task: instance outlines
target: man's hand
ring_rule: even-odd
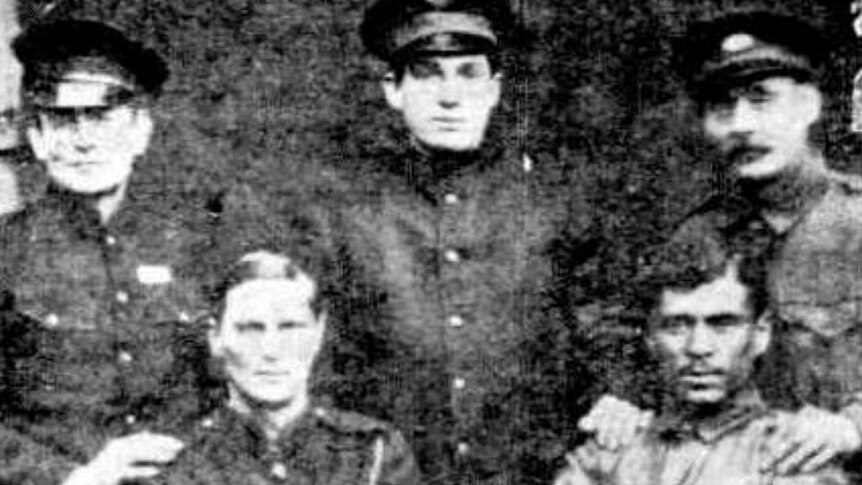
[[[172,461],[184,446],[182,442],[172,437],[145,431],[110,440],[102,449],[95,458],[84,466],[76,469],[62,485],[118,485],[125,480],[148,478],[155,476],[160,472],[160,466]]]
[[[630,403],[610,395],[605,395],[600,398],[587,415],[582,418],[578,424],[580,429],[585,432],[594,433],[597,444],[602,448],[614,451],[631,443],[639,431],[648,426],[654,415],[651,411],[645,411]]]
[[[811,406],[806,406],[795,413],[782,414],[778,417],[773,434],[767,444],[767,454],[771,459],[763,466],[767,470],[773,470],[780,475],[799,473],[809,473],[822,467],[838,455],[855,452],[862,446],[862,438],[855,423],[845,416]]]

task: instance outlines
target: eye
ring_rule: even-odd
[[[748,89],[745,94],[746,99],[753,105],[758,106],[766,105],[774,99],[774,93],[766,87],[760,84],[755,84]]]
[[[45,121],[49,124],[55,127],[67,127],[76,124],[77,116],[74,110],[68,109],[53,109],[41,111],[41,113]]]
[[[113,108],[110,107],[95,107],[91,108],[87,108],[80,110],[79,115],[84,120],[91,122],[100,122],[104,121],[109,118],[109,114]]]
[[[442,71],[436,63],[429,60],[417,60],[408,66],[409,73],[416,79],[430,79],[430,78],[442,76]]]
[[[688,331],[688,330],[694,323],[694,319],[685,315],[675,315],[673,316],[666,316],[661,318],[658,323],[658,330],[667,333],[674,335],[682,334]]]
[[[745,324],[747,321],[743,316],[732,314],[724,314],[720,315],[712,316],[705,319],[708,325],[719,331],[732,329]]]
[[[460,76],[466,79],[470,79],[470,80],[486,78],[490,76],[490,71],[486,65],[478,62],[470,62],[460,65],[457,71]]]
[[[235,324],[235,327],[238,333],[246,335],[251,335],[256,334],[263,333],[265,329],[265,325],[261,322],[255,321],[243,321]]]

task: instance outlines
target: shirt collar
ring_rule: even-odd
[[[693,419],[680,412],[675,403],[669,403],[655,420],[651,430],[661,439],[679,441],[677,440],[695,439],[709,443],[714,442],[732,432],[742,428],[755,419],[765,414],[768,410],[758,391],[754,389],[742,390],[726,407],[718,413],[705,418]]]

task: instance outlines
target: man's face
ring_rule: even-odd
[[[152,131],[152,119],[147,109],[126,104],[93,107],[92,100],[100,98],[103,91],[107,89],[105,84],[80,82],[64,84],[58,90],[58,101],[63,102],[58,106],[36,108],[34,125],[28,129],[27,136],[32,149],[37,158],[44,163],[50,179],[59,186],[78,193],[93,194],[112,190],[124,184],[132,173],[134,161],[146,151]]]
[[[810,128],[820,118],[822,109],[822,96],[817,87],[810,83],[799,82],[789,77],[770,77],[729,89],[704,103],[703,110],[703,127],[706,137],[716,145],[724,157],[731,174],[742,179],[755,180],[771,179],[800,166],[804,162],[806,151],[810,149]]]
[[[418,59],[408,64],[403,79],[399,82],[390,76],[382,85],[389,105],[402,113],[408,129],[419,143],[433,150],[466,151],[478,148],[483,141],[493,110],[499,101],[501,90],[501,76],[492,71],[488,57],[484,55],[461,55],[425,57]]]
[[[755,322],[749,303],[749,290],[738,281],[735,268],[730,268],[722,277],[689,291],[664,290],[661,296],[659,307],[651,322],[649,345],[662,363],[667,384],[672,386],[678,399],[689,404],[700,405],[718,404],[731,397],[749,381],[755,359],[766,350],[770,338],[769,323]]]
[[[233,393],[247,405],[280,408],[288,405],[306,391],[314,360],[321,345],[325,319],[314,314],[310,305],[313,289],[307,280],[265,279],[246,282],[234,287],[227,294],[220,326],[210,333],[210,343],[213,354],[222,361]]]

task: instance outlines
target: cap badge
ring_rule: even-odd
[[[738,33],[729,36],[723,41],[721,47],[723,52],[728,53],[735,53],[752,48],[757,43],[754,37],[748,34],[742,33]]]

